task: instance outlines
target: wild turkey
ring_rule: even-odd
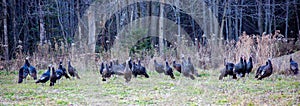
[[[105,68],[103,70],[102,75],[102,79],[103,77],[102,81],[106,81],[106,78],[110,78],[113,73],[110,69],[108,65],[109,64],[105,64]]]
[[[165,63],[166,61],[165,74],[168,75],[173,79],[175,79],[172,68],[170,67],[168,61],[166,59]]]
[[[244,56],[243,57],[243,66],[244,70],[243,68],[243,73],[241,77],[245,77],[247,69],[247,62]]]
[[[244,57],[240,57],[240,62],[236,64],[234,68],[234,72],[241,77],[245,77],[244,76],[246,72],[246,68],[245,65],[246,67],[245,63],[246,63],[243,58]]]
[[[114,60],[110,63],[111,65],[111,72],[112,70],[113,74],[120,75],[124,75],[124,72],[125,66],[123,66],[123,65],[118,63],[118,60]]]
[[[132,68],[132,75],[133,73],[134,77],[137,77],[137,75],[142,75],[146,77],[147,78],[149,78],[149,75],[148,75],[145,67],[141,65],[140,59],[139,61],[138,59],[138,64],[135,63],[135,62],[131,65],[133,65]]]
[[[192,79],[193,81],[195,78],[193,74],[194,69],[190,66],[192,65],[188,63],[190,62],[187,62],[184,58],[184,56],[182,56],[182,74],[186,77],[188,77]]]
[[[80,78],[77,71],[76,70],[71,64],[70,60],[68,60],[68,71],[71,77],[72,76],[74,79],[75,75],[79,80]]]
[[[99,71],[101,76],[103,73],[104,67],[104,63],[102,62],[101,63],[100,70]]]
[[[19,70],[18,79],[18,83],[22,83],[24,78],[24,69],[25,71],[24,67],[21,67]]]
[[[268,65],[268,62],[265,63],[267,64],[260,66],[259,67],[256,72],[255,78],[258,78],[263,69]]]
[[[246,68],[246,72],[249,76],[249,74],[252,70],[253,66],[252,57],[250,55]]]
[[[56,73],[57,80],[60,80],[63,75],[64,77],[64,73],[62,69],[60,68],[59,68],[55,71]]]
[[[130,57],[127,62],[126,60],[125,70],[124,68],[124,74],[125,82],[127,83],[131,80],[132,76],[132,72],[129,67],[129,61],[130,63],[129,59],[130,61]]]
[[[50,86],[54,86],[54,83],[55,85],[57,78],[58,80],[57,75],[53,66],[52,67],[52,74],[50,78]]]
[[[143,75],[147,78],[149,78],[149,75],[148,75],[145,67],[141,65],[141,61],[139,59],[138,62],[138,66],[140,71],[140,75]]]
[[[104,71],[107,71],[107,67],[106,66],[108,65],[104,65],[104,61],[103,63],[102,61],[100,69],[100,74],[102,78],[102,81],[106,81],[106,78],[104,76]]]
[[[272,74],[273,70],[271,60],[269,59],[268,58],[267,65],[264,67],[263,68],[260,72],[261,73],[256,74],[259,75],[255,77],[258,77],[258,80],[262,80],[264,78],[268,77]]]
[[[37,83],[47,83],[45,82],[49,81],[50,77],[51,65],[52,67],[51,63],[48,67],[48,68],[45,73],[42,74],[40,78],[35,82]]]
[[[113,63],[111,60],[109,63],[109,66],[107,68],[111,71],[112,71]]]
[[[236,75],[233,70],[234,70],[234,66],[236,66],[232,63],[228,62],[226,62],[226,59],[224,59],[224,64],[225,68],[221,70],[221,75],[219,76],[219,80],[222,80],[223,78],[228,76],[228,75],[232,76],[233,79],[237,79]]]
[[[176,64],[176,62],[177,61],[173,60],[173,64],[172,65],[174,69],[176,69],[180,74],[181,72],[181,64]]]
[[[164,73],[164,66],[161,64],[157,63],[157,61],[155,59],[154,62],[155,71],[159,73]]]
[[[70,79],[70,77],[68,76],[66,68],[64,68],[62,64],[62,60],[60,60],[59,67],[57,67],[63,71],[63,76],[64,76],[68,79]]]
[[[198,77],[199,77],[198,71],[194,68],[194,66],[191,61],[191,59],[192,58],[188,57],[188,64],[192,72],[192,74],[193,74]]]
[[[24,78],[25,79],[26,79],[28,75],[29,75],[34,78],[35,81],[37,78],[37,72],[35,68],[36,67],[31,66],[29,62],[29,58],[27,57],[25,60],[25,62],[23,66],[19,69],[19,78],[18,83],[22,83]]]
[[[290,57],[290,71],[292,71],[294,75],[297,75],[299,70],[298,67],[298,63],[291,58],[293,57]]]
[[[27,57],[25,61],[25,65],[27,66],[29,73],[30,76],[33,77],[34,80],[38,79],[37,78],[37,73],[36,68],[29,63],[29,58]],[[25,76],[25,78],[26,78],[26,77]]]
[[[28,68],[30,76],[33,77],[34,80],[38,79],[37,78],[37,73],[36,68],[30,65]]]

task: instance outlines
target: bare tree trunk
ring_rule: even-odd
[[[214,26],[213,23],[213,19],[212,8],[213,10],[212,6],[209,7],[212,9],[209,9],[209,17],[210,17],[209,21],[210,25],[209,23],[209,29],[210,33],[208,34],[212,35],[213,34],[213,30]],[[208,1],[211,2],[211,0]],[[217,36],[212,36],[215,37]],[[217,41],[217,40],[216,39],[216,41]]]
[[[219,7],[218,8],[219,2],[219,0],[215,0],[216,4],[215,2],[215,9],[214,14],[217,19],[219,16],[218,12],[219,13],[218,9]],[[224,34],[220,34],[218,31],[219,24],[214,26],[217,26],[215,27],[215,31],[213,31],[217,34],[215,35],[220,35],[221,37],[219,38],[223,40],[223,36],[222,35]]]
[[[288,0],[286,0],[286,16],[285,20],[286,24],[285,22],[286,25],[285,30],[285,37],[288,38],[288,21],[289,13],[289,9],[290,1]]]
[[[232,25],[232,17],[233,17],[231,13],[232,11],[231,3],[232,5],[231,0],[229,4],[230,4],[228,7],[228,12],[231,14],[227,17],[229,17],[227,23],[228,21],[228,28],[227,26],[228,31],[228,35],[226,35],[230,38],[228,39],[232,38],[236,39],[234,35],[234,38],[232,35],[233,31],[232,33],[233,30]]]
[[[275,8],[276,8],[275,4],[275,0],[272,0],[272,8],[273,6],[272,10],[272,14],[275,14]],[[274,31],[276,31],[276,16],[273,16],[273,19]]]
[[[160,13],[159,24],[158,22],[159,26],[159,30],[158,28],[159,32],[158,30],[159,34],[159,42],[160,52],[163,57],[164,55],[164,51],[163,53],[164,47],[164,42],[163,44],[164,34],[164,30],[163,32],[164,26],[164,20],[163,16],[164,14],[164,10],[163,5],[160,5]],[[164,2],[164,0],[161,0],[161,2]]]
[[[238,5],[236,2],[235,7],[235,39],[237,40],[240,35],[241,34],[237,31],[239,30],[238,26],[238,22],[239,18],[238,17],[238,13],[239,13],[237,5]]]
[[[76,11],[78,23],[78,44],[76,45],[79,45],[79,48],[82,48],[81,40],[82,36],[81,24],[80,11],[80,4],[79,0],[77,0],[77,5],[76,10],[78,11]]]
[[[9,59],[9,55],[8,42],[8,38],[7,23],[7,5],[6,0],[3,0],[3,9],[4,17],[3,21],[4,29],[4,43],[5,47],[4,45],[5,49],[5,60],[8,61]]]
[[[266,2],[267,6],[265,20],[265,30],[264,28],[265,32],[270,33],[271,33],[271,31],[267,29],[270,29],[267,27],[271,26],[271,24],[270,20],[271,22],[270,17],[270,10],[271,12],[270,7],[270,0],[267,0],[267,4]]]
[[[202,3],[202,8],[203,14],[202,12],[203,16],[203,22],[204,28],[203,26],[204,32],[205,33],[203,34],[208,35],[207,30],[207,22],[206,15],[207,17],[206,12],[206,6],[204,0]]]
[[[181,20],[179,14],[180,10],[179,9],[180,5],[179,7],[180,1],[181,0],[176,0],[175,2],[175,6],[178,7],[175,11],[177,11],[173,13],[175,14],[177,21],[177,25],[178,23],[177,28],[177,34],[178,32],[177,40],[179,53],[182,53],[182,47],[181,49],[182,45],[181,47],[182,43],[181,35],[182,37],[181,32],[181,28],[180,23],[181,25]]]
[[[271,20],[269,21],[269,29],[268,30],[269,30],[269,33],[272,33],[272,25],[274,20],[273,20],[274,18],[273,17],[276,17],[274,15],[270,15],[269,18]],[[274,13],[274,8],[273,5],[274,3],[273,2],[271,7],[271,0],[269,4],[270,5],[270,14],[272,13],[273,14]],[[271,9],[271,8],[273,8]],[[274,1],[273,1],[274,2]],[[274,26],[275,26],[275,25]],[[275,31],[275,30],[274,30]]]
[[[300,28],[299,23],[300,25],[299,18],[300,18],[298,14],[298,9],[296,0],[294,0],[294,5],[296,17],[297,25],[297,30],[300,30]]]
[[[263,1],[259,0],[256,0],[258,4],[258,26],[259,32],[261,35],[263,31],[262,22],[261,16],[262,14],[262,3],[261,2]]]
[[[239,34],[242,34],[242,30],[243,20],[243,7],[240,8],[240,12],[239,17],[240,15],[239,20],[239,25],[240,23],[239,28]],[[241,0],[241,5],[244,5],[244,0]]]
[[[224,22],[227,20],[225,18],[227,9],[228,3],[226,0],[225,3],[226,1],[223,13],[221,25],[220,29],[220,33],[218,34],[220,34],[220,38],[223,38],[222,34],[223,35]],[[226,33],[226,40],[228,40],[227,35]],[[226,21],[226,23],[227,23],[227,22]],[[226,26],[227,26],[227,25],[226,24]]]
[[[93,52],[91,53],[95,52],[95,36],[96,32],[95,23],[95,16],[94,16],[95,14],[93,10],[89,10],[88,13],[88,30],[89,28],[88,33],[88,47],[90,48],[89,51],[89,52]]]
[[[60,11],[61,11],[59,7],[60,7],[59,4],[58,0],[54,0],[56,1],[57,11],[57,16],[58,20],[62,33],[64,40],[65,42],[66,40],[66,35],[64,27],[62,22],[61,15]]]
[[[157,36],[158,32],[157,33],[158,29],[157,31],[158,26],[158,22],[156,18],[155,20],[156,17],[150,17],[149,32],[150,36]],[[155,14],[155,12],[157,12],[155,8],[155,5],[151,3],[150,4],[150,9],[151,13],[149,14]],[[158,46],[160,45],[156,45],[160,48],[162,48]],[[160,53],[161,53],[159,50],[157,51]],[[155,41],[155,39],[152,40]]]
[[[38,4],[39,8],[38,6],[39,15],[39,19],[40,23],[39,21],[40,31],[40,45],[43,45],[45,40],[47,39],[45,39],[45,35],[44,20],[44,13],[42,9],[42,5],[41,2],[43,1],[39,0],[38,0]]]
[[[12,13],[12,23],[13,25],[12,30],[14,42],[13,48],[16,48],[17,46],[17,42],[18,44],[17,40],[18,42],[17,37],[17,33],[16,29],[17,25],[16,18],[16,6],[15,8],[16,4],[16,0],[11,1],[13,2]]]

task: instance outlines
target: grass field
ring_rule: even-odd
[[[154,72],[150,72],[150,78],[148,79],[142,77],[134,78],[129,84],[124,83],[124,78],[121,76],[111,78],[106,82],[102,82],[97,71],[88,71],[86,72],[80,72],[82,79],[70,80],[63,79],[61,82],[53,87],[49,87],[49,81],[44,87],[40,84],[35,84],[34,80],[30,79],[25,83],[17,84],[17,72],[13,72],[9,74],[5,72],[0,72],[0,105],[102,105],[100,106],[109,105],[181,105],[203,105],[207,104],[222,105],[293,105],[300,106],[300,82],[299,77],[291,76],[288,77],[279,75],[274,75],[262,81],[255,80],[253,74],[243,79],[233,80],[227,77],[222,81],[218,81],[219,71],[200,71],[201,75],[196,80],[192,80],[180,76],[177,72],[175,81],[166,76],[158,74]],[[40,71],[41,74],[44,71]]]

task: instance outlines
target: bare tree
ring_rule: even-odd
[[[299,18],[300,18],[298,14],[298,10],[297,12],[298,8],[297,5],[298,5],[296,1],[297,0],[294,0],[294,7],[296,11],[295,10],[297,24],[297,30],[300,30],[300,28],[299,23],[300,25]]]
[[[224,24],[226,20],[226,13],[228,4],[229,3],[225,0],[225,6],[223,12],[221,23],[220,30],[219,35],[220,33],[220,38],[224,37],[222,36],[224,27]],[[228,38],[226,34],[225,37],[226,35],[226,40],[228,40]],[[227,23],[227,22],[226,21],[226,23]],[[226,24],[226,26],[227,26],[227,25]]]
[[[77,22],[78,20],[77,24],[78,23],[77,27],[78,25],[78,30],[77,31],[78,35],[76,36],[78,36],[78,40],[79,40],[77,44],[78,46],[79,44],[79,48],[82,48],[81,40],[82,36],[81,24],[80,9],[80,0],[77,0],[76,5],[77,3],[76,8]]]
[[[4,42],[5,52],[5,56],[4,56],[6,61],[10,60],[9,59],[9,52],[8,45],[9,47],[8,42],[8,37],[7,22],[7,4],[6,0],[4,0],[2,1],[3,5],[3,10],[4,16],[3,23],[4,27],[3,25],[4,29]]]
[[[44,19],[44,13],[42,9],[42,3],[41,2],[43,1],[39,0],[38,0],[38,4],[39,18],[39,23],[40,31],[39,29],[40,33],[39,36],[40,34],[40,45],[43,45],[45,40],[47,40],[45,38],[45,34]]]
[[[16,48],[17,46],[18,41],[17,43],[18,39],[17,41],[17,33],[16,26],[17,28],[16,15],[16,9],[15,4],[16,6],[16,0],[12,0],[12,6],[13,4],[12,9],[12,25],[13,23],[12,30],[13,37],[14,41],[13,39],[14,43],[13,41],[14,45],[13,43],[13,48]]]
[[[286,0],[286,11],[285,24],[286,25],[285,28],[285,37],[288,38],[288,28],[289,24],[288,26],[289,19],[288,21],[289,15],[289,9],[290,1],[288,0]]]
[[[164,37],[164,30],[163,32],[164,26],[164,21],[163,17],[164,13],[164,9],[163,5],[160,5],[160,13],[159,17],[160,15],[159,21],[158,25],[159,23],[159,30],[158,28],[159,32],[158,30],[159,36],[159,41],[160,53],[163,57],[164,55],[163,51],[164,49],[164,45],[163,41]],[[161,0],[161,2],[164,2],[164,0]]]
[[[263,32],[262,19],[262,1],[260,0],[256,0],[256,1],[258,5],[257,4],[258,8],[258,25],[259,33],[261,34]]]
[[[89,28],[88,33],[88,47],[90,47],[89,51],[91,52],[95,52],[95,39],[96,31],[95,20],[95,16],[94,16],[95,14],[93,10],[94,9],[92,9],[88,11],[88,30]]]

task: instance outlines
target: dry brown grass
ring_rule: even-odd
[[[255,70],[259,65],[264,64],[267,59],[270,58],[274,60],[275,72],[283,71],[287,69],[289,65],[287,65],[289,55],[285,58],[273,59],[293,52],[296,50],[300,50],[300,41],[294,42],[286,42],[288,41],[279,37],[283,36],[278,33],[273,34],[253,35],[248,35],[244,32],[237,42],[233,40],[231,41],[222,41],[224,45],[217,45],[218,39],[208,39],[206,46],[199,44],[194,45],[188,40],[183,37],[181,42],[175,42],[175,45],[172,45],[177,49],[164,49],[162,55],[156,51],[154,57],[147,55],[154,51],[146,51],[141,54],[135,54],[133,57],[134,60],[141,58],[143,63],[148,69],[153,70],[152,63],[153,65],[153,58],[156,58],[159,62],[164,63],[163,61],[166,59],[170,62],[173,60],[177,60],[179,64],[181,55],[183,54],[187,57],[192,57],[192,61],[196,67],[206,70],[213,69],[217,69],[223,66],[223,59],[225,58],[229,62],[237,63],[240,56],[244,55],[248,59],[250,55],[253,57],[254,65]],[[61,42],[55,42],[54,48],[50,48],[53,45],[47,44],[38,47],[37,51],[30,57],[30,62],[39,69],[44,69],[50,64],[58,65],[59,59],[63,59],[65,67],[67,64],[67,60],[71,59],[73,66],[82,71],[87,70],[98,70],[99,63],[103,61],[108,61],[112,59],[119,59],[119,62],[122,63],[129,57],[129,53],[127,49],[130,47],[124,47],[124,45],[119,43],[113,47],[124,49],[124,50],[113,49],[107,52],[98,53],[94,53],[88,52],[89,45],[83,45],[79,46],[74,44],[70,45],[65,44]],[[18,70],[18,68],[24,64],[24,58],[28,56],[28,55],[21,52],[22,47],[18,46],[19,49],[16,52],[16,58],[8,62],[1,62],[2,66],[5,66],[5,69],[10,70]],[[298,56],[294,56],[297,62]],[[134,44],[137,42],[132,42],[130,43]]]

